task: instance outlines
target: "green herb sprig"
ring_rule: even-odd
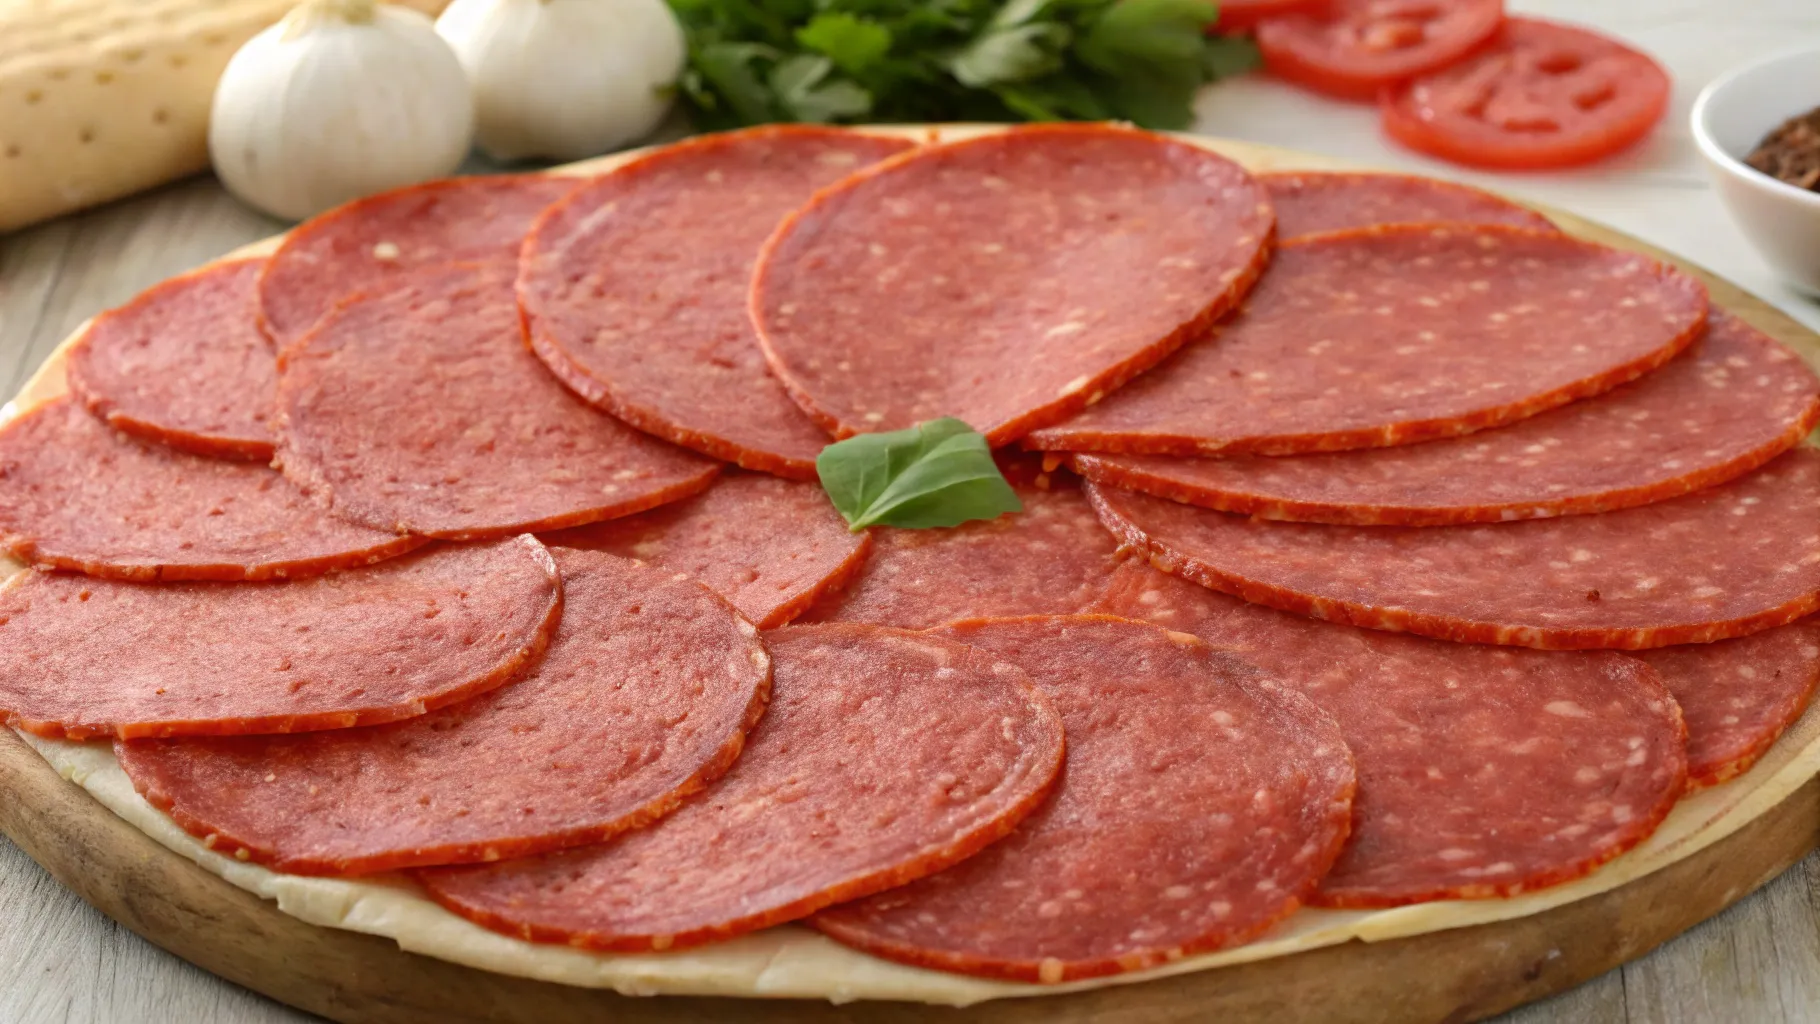
[[[854,533],[874,525],[920,528],[952,527],[971,520],[995,518],[1005,513],[1022,511],[1022,504],[998,468],[984,437],[957,419],[949,417],[922,423],[904,430],[860,435],[826,446],[816,460],[817,472],[825,491]]]
[[[1152,129],[1183,128],[1191,122],[1193,94],[1205,82],[1255,67],[1258,53],[1248,40],[1208,36],[1218,6],[1203,0],[669,0],[688,36],[689,61],[679,86],[698,128],[717,129],[770,122],[875,122],[1127,120]]]

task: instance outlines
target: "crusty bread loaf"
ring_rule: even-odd
[[[299,0],[0,0],[0,232],[136,192],[208,167],[207,124],[214,85],[232,54],[252,35],[280,18]],[[435,14],[448,0],[407,0],[405,4]]]

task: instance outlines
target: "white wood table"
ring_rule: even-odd
[[[1820,44],[1820,0],[1509,0],[1512,10],[1585,23],[1618,34],[1656,55],[1676,77],[1675,105],[1661,131],[1640,149],[1594,168],[1570,173],[1499,175],[1468,173],[1394,149],[1379,136],[1373,109],[1316,99],[1261,77],[1228,82],[1206,91],[1198,106],[1198,131],[1318,151],[1378,164],[1453,176],[1573,210],[1690,258],[1741,283],[1820,331],[1820,308],[1780,286],[1729,223],[1706,181],[1684,124],[1697,89],[1731,65],[1777,49]],[[189,966],[123,930],[60,886],[15,848],[0,838],[0,1024],[158,1022],[193,1024],[272,1024],[310,1019]],[[1816,854],[1734,908],[1641,959],[1555,998],[1506,1015],[1503,1024],[1820,1022],[1820,854]],[[82,319],[158,280],[282,227],[233,203],[211,180],[197,179],[94,212],[0,238],[0,394],[10,395],[61,338]]]

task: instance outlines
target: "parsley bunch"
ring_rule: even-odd
[[[689,36],[689,61],[680,86],[698,128],[715,129],[769,122],[908,122],[1120,119],[1151,128],[1179,128],[1191,123],[1193,94],[1204,82],[1253,67],[1257,54],[1249,41],[1207,36],[1218,9],[1206,0],[669,0]]]

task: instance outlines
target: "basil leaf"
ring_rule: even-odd
[[[911,528],[952,527],[971,520],[995,518],[1007,512],[1021,512],[1023,506],[996,466],[984,437],[956,418],[946,417],[894,432],[864,434],[826,446],[817,459],[817,473],[830,499],[854,532],[876,524]]]

